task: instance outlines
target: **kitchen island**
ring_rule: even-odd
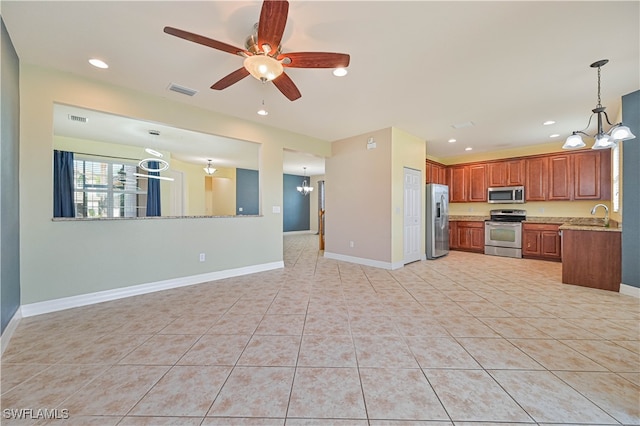
[[[621,230],[614,221],[615,226],[567,224],[560,227],[562,234],[562,283],[571,284],[619,292],[621,277]]]

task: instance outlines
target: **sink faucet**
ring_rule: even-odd
[[[596,204],[592,209],[590,214],[595,215],[597,207],[602,206],[605,210],[604,225],[605,227],[609,227],[609,211],[608,207],[604,204],[598,203],[600,204]]]

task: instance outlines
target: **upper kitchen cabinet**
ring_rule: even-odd
[[[449,187],[450,202],[468,202],[468,197],[467,191],[468,185],[468,166],[452,166],[448,168],[447,183]]]
[[[547,185],[548,157],[537,157],[535,158],[530,158],[525,160],[525,201],[546,201]]]
[[[506,160],[487,163],[487,187],[493,187],[518,186],[525,184],[525,159],[520,159],[516,160]]]
[[[487,164],[473,164],[468,167],[469,190],[468,191],[468,201],[473,202],[482,202],[487,201]]]
[[[447,184],[449,187],[450,202],[479,202],[486,201],[487,194],[486,177],[486,163],[478,164],[454,166],[447,167]]]
[[[526,159],[525,178],[525,201],[593,200],[609,200],[611,196],[611,150],[586,150],[572,153],[539,156]]]
[[[611,150],[603,150],[599,151],[586,151],[573,154],[573,187],[575,200],[609,200],[611,197]]]
[[[596,200],[611,200],[611,150],[582,150],[582,151],[540,155],[479,163],[458,164],[446,167],[447,178],[445,183],[449,185],[450,202],[487,202],[487,187],[525,186],[525,201]],[[431,176],[437,176],[432,171]]]
[[[447,173],[446,166],[426,159],[426,169],[425,167],[426,175],[426,182],[427,184],[431,183],[447,185]]]
[[[548,165],[548,189],[547,200],[551,201],[568,200],[572,200],[573,188],[571,177],[571,158],[569,154],[549,156]]]

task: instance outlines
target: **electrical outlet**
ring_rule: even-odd
[[[354,241],[350,241],[349,244],[350,248],[354,248],[355,244]]]
[[[201,262],[205,262],[206,258],[205,253],[200,253],[199,256],[199,261]]]

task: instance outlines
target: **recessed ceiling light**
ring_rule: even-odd
[[[92,58],[93,59],[89,59],[89,63],[95,67],[103,69],[105,69],[109,68],[108,64],[101,60],[100,59]]]
[[[470,151],[474,148],[470,147],[467,147],[466,146],[465,151]]]
[[[560,136],[559,134],[552,134],[551,133],[550,138],[556,138]]]
[[[454,138],[448,140],[449,143],[453,143],[456,142],[456,139],[452,139]]]
[[[340,67],[333,70],[333,74],[334,76],[341,77],[347,75],[348,72],[346,68],[344,68]]]
[[[548,120],[544,122],[543,125],[546,125],[544,126],[555,124],[555,121],[551,120]]]
[[[268,111],[267,110],[263,108],[263,109],[258,110],[257,113],[258,114],[262,116],[264,116],[268,115]]]

